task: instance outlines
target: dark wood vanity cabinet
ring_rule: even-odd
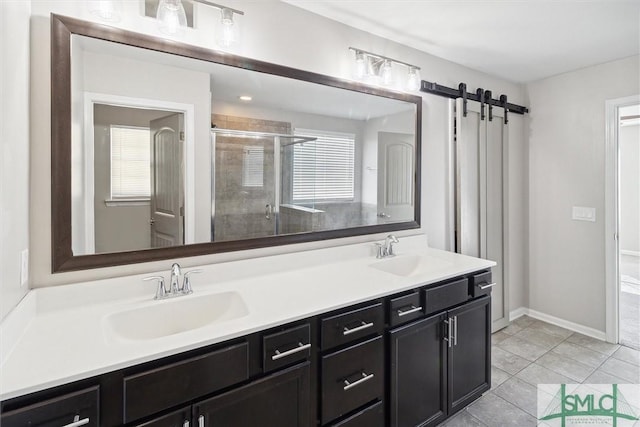
[[[221,343],[43,391],[1,402],[0,423],[3,427],[24,426],[64,426],[89,418],[88,426],[201,427],[320,427],[421,427],[437,425],[490,389],[490,271],[475,273],[376,299]]]
[[[444,420],[447,414],[447,344],[444,340],[443,329],[444,315],[436,315],[404,325],[389,332],[390,359],[389,357],[390,396],[390,427],[435,425]]]
[[[490,360],[491,356],[491,300],[489,296],[484,296],[447,312],[449,319],[454,319],[454,338],[448,350],[448,411],[450,415],[465,407],[490,388],[491,380]]]
[[[434,426],[472,402],[490,388],[490,296],[484,296],[457,307],[405,325],[390,331],[390,427]],[[454,281],[453,293],[458,292]]]
[[[193,425],[200,427],[276,426],[281,427],[305,427],[310,425],[310,367],[308,362],[289,368],[256,381],[247,385],[193,405]]]

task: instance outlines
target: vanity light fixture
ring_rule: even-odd
[[[163,34],[172,35],[179,35],[184,32],[187,25],[187,20],[185,10],[181,0],[160,0],[157,10],[156,17],[158,21],[159,29]]]
[[[408,91],[416,91],[420,89],[420,67],[400,61],[352,47],[348,48],[355,53],[355,66],[354,75],[356,79],[366,81],[373,84],[380,84],[386,86],[392,86],[394,83],[394,66],[399,65],[407,68],[406,80],[404,86]]]
[[[87,0],[87,6],[90,13],[95,16],[102,21],[109,22],[116,22],[120,21],[121,17],[121,6],[120,1],[116,0]]]
[[[252,97],[247,95],[243,95],[239,96],[239,98],[241,101],[249,102],[252,101]]]
[[[221,47],[226,48],[230,47],[239,41],[239,32],[238,23],[234,19],[234,15],[244,15],[244,12],[242,11],[204,0],[192,0],[193,2],[220,9],[221,17],[220,24],[217,30],[216,41]]]

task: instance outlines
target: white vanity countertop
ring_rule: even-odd
[[[195,294],[164,301],[153,301],[155,284],[148,282],[140,285],[141,276],[32,290],[19,305],[0,325],[1,350],[0,381],[0,401],[208,345],[217,343],[322,313],[493,266],[494,262],[428,248],[424,236],[403,237],[397,247],[398,258],[418,254],[433,262],[432,267],[410,277],[399,276],[369,267],[377,261],[371,254],[371,243],[344,246],[333,251],[325,250],[309,251],[303,255],[294,254],[205,266],[203,274],[191,277]],[[244,300],[249,312],[246,316],[156,339],[131,341],[116,337],[105,328],[105,317],[119,311],[156,304],[169,304],[173,301],[235,290]],[[245,270],[243,274],[235,278],[228,272]],[[255,275],[246,275],[246,269],[254,270]]]

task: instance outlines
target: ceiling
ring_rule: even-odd
[[[640,0],[438,0],[281,0],[288,3],[359,29],[492,75],[516,82],[528,82],[589,66],[640,54]]]

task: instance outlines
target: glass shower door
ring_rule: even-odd
[[[212,137],[212,241],[224,241],[268,237],[278,234],[278,211],[279,186],[278,171],[281,156],[276,156],[276,137],[271,135],[246,131],[213,129],[211,133]]]

